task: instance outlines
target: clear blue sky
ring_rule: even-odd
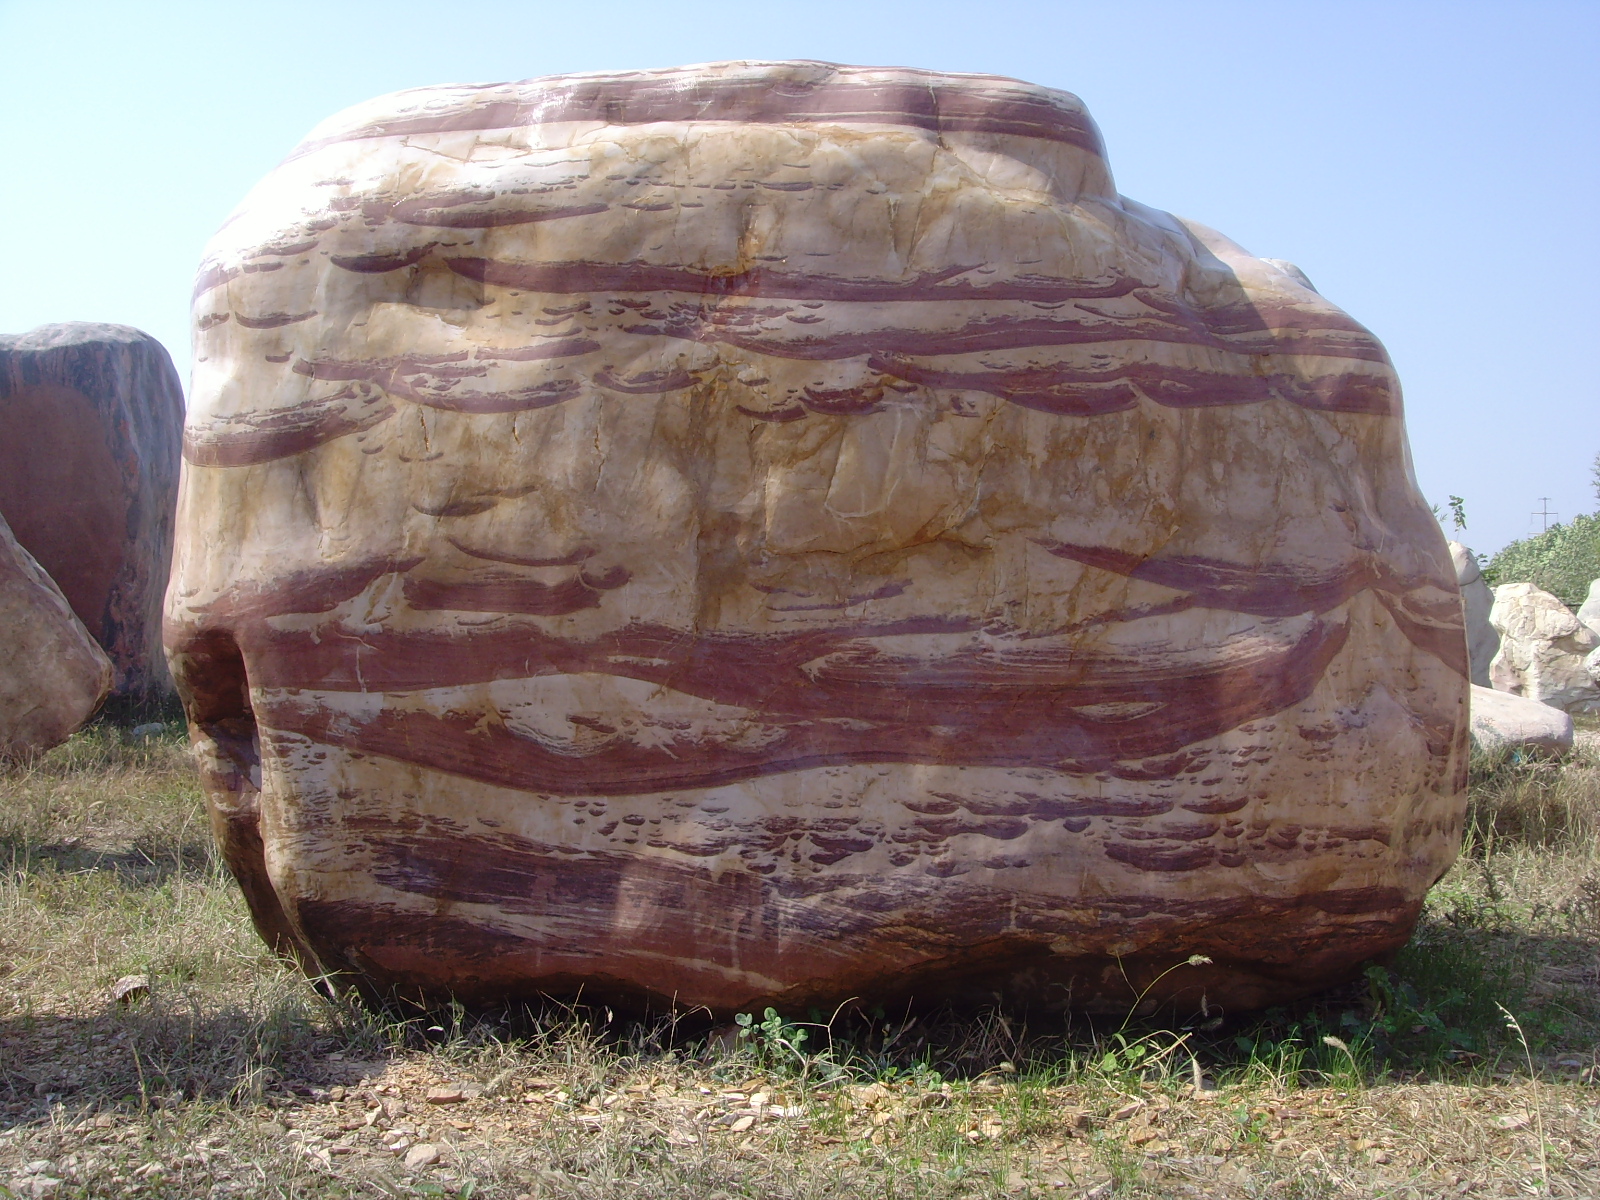
[[[1135,199],[1214,226],[1258,255],[1289,259],[1388,344],[1404,383],[1417,474],[1430,501],[1465,496],[1471,545],[1486,552],[1537,527],[1540,497],[1564,517],[1597,509],[1589,468],[1600,446],[1600,386],[1594,361],[1600,313],[1600,0],[1476,4],[1463,0],[1278,0],[1266,3],[1038,0],[674,3],[593,2],[161,3],[0,0],[0,226],[12,231],[0,274],[0,332],[71,318],[132,323],[162,339],[187,374],[187,293],[204,242],[249,188],[322,117],[379,93],[420,85],[747,58],[807,58],[1009,75],[1080,94],[1103,129],[1119,189]]]

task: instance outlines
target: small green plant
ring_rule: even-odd
[[[1252,1111],[1247,1105],[1237,1105],[1232,1110],[1232,1115],[1236,1125],[1235,1135],[1238,1143],[1242,1146],[1258,1145],[1265,1141],[1265,1135],[1269,1122],[1268,1114],[1261,1111]]]
[[[774,1008],[767,1007],[759,1021],[750,1013],[738,1013],[734,1019],[738,1027],[737,1038],[741,1047],[749,1049],[765,1069],[782,1074],[808,1074],[817,1056],[808,1055],[803,1048],[809,1039],[809,1032],[798,1024],[785,1021]]]

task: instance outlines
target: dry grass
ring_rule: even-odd
[[[1475,765],[1470,851],[1435,891],[1413,945],[1359,987],[1224,1028],[1027,1027],[1016,1013],[865,1019],[829,1029],[755,1017],[745,1034],[613,1021],[603,1010],[377,1016],[323,996],[270,957],[255,938],[231,881],[216,868],[198,795],[176,732],[139,744],[109,722],[0,781],[0,1193],[33,1196],[406,1196],[599,1198],[1133,1196],[1314,1197],[1600,1195],[1600,758],[1588,750],[1562,763],[1505,760]],[[117,978],[149,974],[149,999],[123,1008],[108,997]]]

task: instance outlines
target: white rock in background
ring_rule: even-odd
[[[1564,753],[1572,748],[1574,741],[1574,725],[1571,717],[1565,712],[1534,700],[1474,685],[1470,697],[1470,733],[1475,746],[1489,753],[1509,748]]]
[[[1600,638],[1600,578],[1592,581],[1586,598],[1575,614],[1578,620]]]
[[[1494,602],[1494,592],[1483,576],[1476,557],[1470,549],[1460,543],[1452,541],[1448,543],[1461,594],[1470,666],[1471,683],[1480,687],[1490,687],[1490,665],[1500,646],[1499,635],[1490,622],[1490,611]]]
[[[1554,596],[1530,583],[1517,583],[1497,586],[1489,620],[1500,636],[1500,647],[1489,669],[1493,688],[1565,710],[1600,707],[1600,687],[1586,668],[1585,660],[1600,644],[1600,639]]]

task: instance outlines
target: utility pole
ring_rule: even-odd
[[[1544,531],[1548,531],[1550,518],[1559,515],[1559,513],[1548,510],[1548,502],[1550,498],[1546,497],[1540,497],[1542,506],[1541,510],[1531,514],[1543,518],[1543,527]]]

